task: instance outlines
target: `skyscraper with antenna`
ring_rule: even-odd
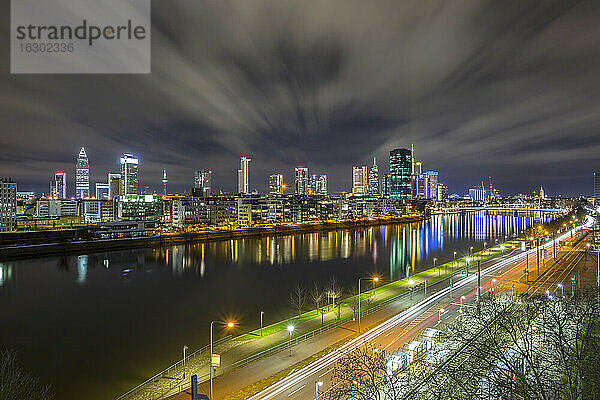
[[[89,162],[88,157],[83,146],[79,153],[76,164],[76,198],[81,199],[87,198],[90,194],[89,171]]]
[[[163,176],[162,180],[163,186],[163,195],[167,196],[167,185],[168,181],[167,176],[167,170],[165,169],[163,169]]]

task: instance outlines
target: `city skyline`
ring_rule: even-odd
[[[291,188],[295,194],[329,194],[327,174],[310,175],[308,166],[296,166],[291,177],[285,179],[286,174],[278,172],[267,177],[265,182],[254,184],[250,178],[250,163],[253,159],[244,155],[240,156],[240,169],[236,170],[237,191],[226,192],[218,185],[212,187],[212,170],[195,170],[191,181],[180,191],[167,191],[167,180],[166,169],[162,169],[159,182],[145,182],[141,186],[138,178],[142,170],[139,156],[124,152],[119,159],[121,174],[108,172],[106,181],[89,181],[90,163],[83,146],[77,158],[73,184],[75,191],[74,196],[68,191],[69,172],[57,171],[50,183],[50,191],[46,192],[27,189],[37,194],[61,198],[102,198],[97,195],[99,188],[111,199],[117,192],[121,194],[148,192],[166,195],[179,193],[183,194],[187,193],[207,195],[221,193],[242,194],[257,193],[265,195],[273,194],[272,177],[277,176],[284,188]],[[476,182],[467,185],[463,192],[449,190],[446,184],[438,179],[438,171],[422,171],[423,163],[415,157],[414,146],[410,148],[391,149],[389,161],[399,151],[410,159],[403,160],[406,164],[397,174],[409,176],[412,181],[412,191],[410,197],[401,197],[423,200],[438,200],[439,186],[443,186],[446,193],[468,196],[472,189],[479,187],[487,192],[488,186],[484,185],[485,176],[480,180],[481,185]],[[372,166],[352,166],[349,187],[335,192],[361,195],[374,194],[391,194],[386,191],[386,181],[390,176],[390,172],[379,175],[376,157],[373,157]],[[597,190],[597,181],[596,172],[592,172],[593,183],[589,194],[581,194],[588,197],[595,197]],[[299,169],[305,173],[305,190],[298,190],[298,177]],[[531,192],[505,193],[505,195],[524,194],[534,194],[545,185],[543,183],[538,187],[531,188]],[[133,184],[127,184],[125,179],[121,179],[133,167]],[[110,190],[112,177],[117,177],[118,190]],[[59,177],[62,183],[59,190],[57,184]],[[402,184],[407,191],[408,180]],[[492,185],[492,177],[488,176],[489,185]],[[89,186],[93,186],[97,189],[92,193]],[[86,187],[87,195],[82,191],[82,186]],[[568,197],[558,192],[556,196]],[[323,189],[315,189],[322,186],[321,180],[324,184]],[[82,174],[88,179],[81,179]],[[499,190],[494,186],[494,192]],[[284,193],[283,188],[279,192]],[[429,178],[435,176],[434,180]]]
[[[388,170],[386,152],[414,143],[420,158],[433,170],[444,171],[445,182],[452,191],[463,192],[482,177],[493,176],[498,186],[506,193],[526,192],[543,185],[550,194],[590,194],[590,175],[599,168],[600,124],[598,87],[600,82],[593,60],[598,58],[599,29],[594,19],[600,16],[600,6],[583,2],[511,3],[475,2],[458,8],[446,3],[402,3],[382,1],[377,8],[361,3],[349,8],[335,2],[308,5],[276,2],[242,6],[233,13],[227,2],[190,4],[178,1],[154,5],[157,26],[152,37],[153,73],[147,76],[60,76],[8,75],[4,65],[3,106],[0,122],[3,131],[0,176],[14,176],[25,190],[47,186],[48,174],[58,169],[74,177],[73,152],[84,145],[92,164],[90,182],[99,182],[120,153],[138,154],[145,168],[139,177],[159,192],[162,169],[169,170],[169,187],[178,192],[189,186],[190,172],[203,167],[213,169],[213,181],[229,193],[237,187],[234,172],[240,154],[249,154],[254,160],[250,183],[265,182],[272,173],[292,171],[299,164],[328,174],[331,193],[346,188],[347,165],[369,165],[373,156],[381,160],[380,170]],[[7,41],[0,50],[8,55]],[[264,18],[275,13],[279,18]]]

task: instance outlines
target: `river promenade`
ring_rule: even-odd
[[[216,371],[216,382],[224,382],[228,373],[292,347],[290,358],[283,363],[275,362],[262,380],[251,376],[221,385],[215,393],[215,398],[237,399],[247,397],[283,377],[281,371],[292,365],[298,368],[314,359],[315,355],[335,348],[358,334],[358,295],[343,299],[335,305],[331,304],[305,312],[298,316],[269,325],[259,329],[233,337],[227,337],[215,346],[214,352],[221,355],[221,366]],[[409,277],[390,282],[380,282],[374,287],[370,281],[374,277],[365,277],[360,295],[362,324],[363,331],[379,321],[401,311],[425,296],[427,288],[432,288],[437,285],[451,285],[452,281],[473,273],[477,270],[477,264],[481,263],[482,267],[518,250],[521,238],[514,238],[506,242],[445,264],[439,265]],[[192,353],[185,359],[169,367],[123,395],[119,399],[140,399],[149,400],[169,398],[189,389],[189,377],[197,374],[200,388],[206,391],[209,376],[208,365],[209,348],[205,347]],[[294,346],[303,341],[303,346]],[[291,334],[287,328],[293,326]]]

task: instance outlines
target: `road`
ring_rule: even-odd
[[[460,298],[464,295],[463,304],[466,308],[477,296],[477,275],[471,275],[457,282],[452,289],[448,287],[439,288],[429,293],[429,296],[408,309],[396,315],[330,353],[276,383],[250,398],[252,400],[291,399],[309,399],[315,397],[316,382],[323,382],[323,386],[319,387],[319,393],[328,391],[331,380],[331,370],[336,361],[345,353],[368,343],[377,348],[392,352],[402,347],[427,327],[436,327],[439,319],[443,320],[453,318],[460,309]],[[481,291],[547,291],[551,294],[560,288],[556,284],[566,280],[581,256],[576,252],[569,252],[563,255],[557,254],[560,261],[559,265],[549,265],[545,268],[541,267],[540,276],[532,275],[528,284],[524,270],[528,256],[530,270],[537,269],[536,249],[510,255],[481,271]],[[571,237],[569,232],[555,239],[560,241]],[[551,241],[539,247],[548,248],[554,245]],[[445,311],[440,313],[441,308]]]

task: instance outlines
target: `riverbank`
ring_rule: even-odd
[[[218,350],[221,354],[223,367],[217,371],[217,376],[222,376],[260,359],[267,357],[287,347],[291,341],[295,344],[305,341],[358,318],[357,303],[359,296],[355,295],[343,299],[335,305],[327,305],[320,307],[319,311],[314,310],[305,312],[300,315],[265,326],[261,329],[254,330],[231,339]],[[425,295],[426,289],[442,282],[451,282],[454,276],[459,278],[476,271],[478,262],[485,263],[514,251],[518,251],[520,242],[525,237],[515,237],[510,240],[443,264],[395,281],[388,281],[375,288],[369,287],[360,294],[362,305],[360,315],[366,317],[379,311],[387,315],[384,310],[400,300],[412,303],[412,299]],[[118,399],[154,399],[165,398],[189,389],[189,381],[183,377],[197,374],[199,383],[205,382],[208,378],[207,362],[208,358],[206,348],[190,354],[185,362],[180,361],[123,395]],[[251,392],[259,391],[261,384],[252,388]],[[293,334],[289,335],[288,326],[294,326]],[[243,391],[244,395],[252,394]],[[348,335],[355,334],[351,330]],[[163,379],[166,375],[170,379]]]
[[[187,232],[183,233],[165,234],[131,238],[83,240],[62,241],[21,245],[7,245],[0,247],[0,260],[41,257],[55,255],[68,255],[140,248],[178,245],[202,242],[229,240],[267,236],[280,236],[298,233],[305,233],[331,231],[340,229],[376,226],[390,224],[420,222],[428,217],[422,214],[413,214],[408,216],[390,217],[381,217],[357,220],[328,221],[312,221],[300,224],[289,224],[239,229],[223,229],[216,231]]]

